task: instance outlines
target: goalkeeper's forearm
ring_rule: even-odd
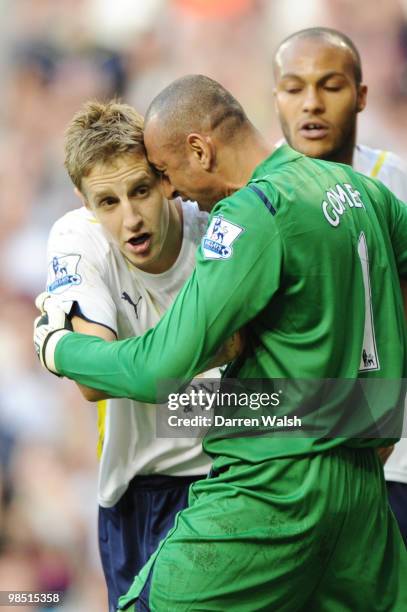
[[[189,357],[181,352],[177,354],[160,351],[154,358],[154,353],[149,347],[149,332],[143,336],[114,342],[108,342],[99,338],[77,333],[71,333],[62,338],[56,347],[54,359],[57,372],[85,386],[100,390],[112,397],[124,397],[148,403],[163,403],[170,392],[175,392],[201,370],[196,368]],[[185,372],[182,377],[180,372]]]
[[[55,348],[54,361],[57,372],[74,380],[78,383],[98,390],[112,397],[125,397],[149,403],[165,401],[166,393],[175,391],[187,380],[192,377],[191,372],[181,380],[177,376],[172,383],[170,379],[172,374],[166,369],[165,379],[166,387],[158,381],[157,372],[157,367],[153,359],[140,359],[140,353],[144,351],[142,345],[144,337],[132,338],[118,342],[108,342],[100,338],[83,334],[75,333],[63,337]],[[226,341],[206,369],[222,365],[234,359],[241,353],[243,346],[243,339],[238,331]],[[136,365],[143,362],[142,367]],[[170,362],[175,362],[173,357]]]
[[[137,366],[132,357],[139,338],[133,338],[119,342],[108,342],[100,338],[78,333],[72,333],[61,339],[56,348],[54,357],[56,369],[59,373],[81,384],[103,392],[112,397],[125,397],[154,404],[157,400],[157,383],[154,369],[149,368],[147,364],[141,368]]]

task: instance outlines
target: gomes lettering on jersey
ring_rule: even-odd
[[[343,185],[339,184],[327,190],[325,199],[321,204],[324,215],[327,220],[333,227],[337,227],[339,225],[342,214],[349,208],[365,208],[360,196],[360,192],[357,190],[349,183],[344,183]]]

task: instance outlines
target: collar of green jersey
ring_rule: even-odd
[[[274,152],[256,167],[251,177],[249,182],[256,179],[262,178],[272,170],[282,165],[304,156],[285,144],[272,151]]]

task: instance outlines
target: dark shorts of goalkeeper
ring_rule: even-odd
[[[347,610],[362,612],[389,611],[407,611],[407,553],[393,515],[389,508],[382,467],[374,450],[339,447],[328,452],[304,457],[276,459],[258,464],[240,464],[191,486],[188,508],[178,513],[175,525],[134,581],[128,593],[120,599],[120,610],[163,612],[229,610],[246,612],[265,611],[292,612],[304,610],[337,612]]]

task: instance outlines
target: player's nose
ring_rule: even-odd
[[[305,93],[303,101],[303,111],[309,113],[322,112],[324,109],[324,103],[321,95],[318,89],[314,86],[310,86],[305,89]]]
[[[141,227],[143,222],[143,218],[140,212],[139,208],[138,203],[133,202],[126,198],[122,202],[122,214],[123,224],[126,228],[134,231]]]

